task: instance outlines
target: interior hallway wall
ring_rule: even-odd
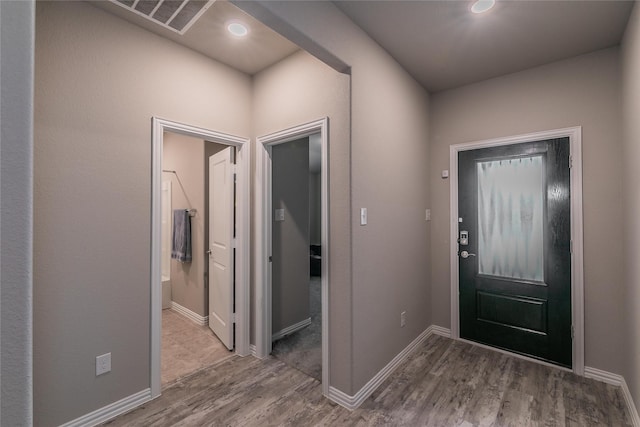
[[[321,202],[321,178],[322,166],[320,161],[321,155],[321,135],[318,133],[309,136],[309,204],[310,216],[309,220],[310,228],[310,244],[315,245],[321,245],[321,235],[322,231],[321,216],[322,203]]]
[[[624,214],[623,229],[624,233],[625,291],[623,317],[626,322],[626,332],[621,351],[626,357],[623,373],[636,404],[636,408],[640,408],[640,267],[638,260],[640,252],[640,193],[638,186],[640,179],[640,169],[637,164],[640,157],[640,80],[640,7],[635,4],[624,38],[622,52],[623,67],[622,68],[624,135],[624,141],[622,149],[623,167],[623,177],[622,206]]]
[[[309,222],[309,138],[303,138],[298,140],[272,146],[272,210],[284,210],[284,220],[278,221],[273,215],[272,231],[272,335],[276,333],[310,318],[310,301]]]
[[[620,57],[618,48],[612,48],[432,95],[431,112],[431,180],[433,234],[431,242],[433,258],[432,288],[434,325],[450,327],[449,214],[449,181],[440,178],[440,170],[449,169],[449,146],[453,144],[582,125],[585,294],[585,362],[587,366],[621,374],[623,354],[625,320],[621,308],[624,304],[622,265],[623,253],[621,171],[622,161]]]
[[[331,356],[330,384],[346,391],[350,382],[351,339],[351,300],[350,277],[351,254],[350,223],[350,185],[349,102],[350,80],[348,75],[340,74],[305,52],[300,51],[255,75],[253,82],[254,97],[253,102],[254,136],[261,136],[323,118],[329,117],[329,170],[330,190],[329,213],[331,250],[329,262],[330,301],[331,315],[329,320]],[[255,271],[252,279],[251,312],[255,314]],[[252,343],[255,343],[255,317],[252,321]],[[255,243],[255,234],[252,230],[252,238]]]
[[[0,183],[0,230],[1,240],[0,263],[1,267],[0,300],[0,349],[0,384],[1,388],[0,409],[2,425],[28,426],[33,424],[33,395],[32,344],[33,332],[32,305],[33,299],[32,250],[33,228],[33,77],[34,73],[33,58],[35,3],[31,2],[15,2],[0,1],[0,87],[2,95],[0,110],[1,135],[0,140]]]
[[[202,316],[207,316],[207,292],[205,288],[205,274],[207,270],[205,251],[206,206],[205,201],[205,166],[203,160],[205,156],[205,141],[171,132],[165,132],[164,136],[163,159],[163,170],[175,170],[177,174],[163,173],[163,179],[170,179],[172,188],[172,211],[178,209],[196,209],[196,214],[191,217],[192,262],[185,263],[171,258],[171,279],[172,301]],[[173,211],[171,215],[173,225]]]
[[[315,245],[321,245],[321,177],[321,173],[309,173],[309,193],[310,197],[309,201],[310,205],[309,207],[310,217],[310,244]]]
[[[337,217],[331,216],[332,250],[348,243],[344,232],[350,232],[352,243],[352,268],[343,263],[334,271],[336,252],[331,255],[332,272],[340,271],[340,280],[330,277],[330,283],[339,287],[344,300],[332,307],[331,316],[341,328],[336,333],[344,343],[352,348],[351,358],[347,352],[332,356],[332,385],[352,396],[431,324],[429,223],[425,221],[425,209],[429,207],[429,95],[395,60],[347,17],[331,2],[311,1],[307,2],[267,1],[250,2],[234,1],[237,6],[256,16],[300,45],[342,70],[351,69],[351,134],[338,141],[332,136],[331,156],[333,161],[336,142],[350,150],[350,180],[348,175],[349,167],[340,170],[340,177],[334,182],[335,166],[331,164],[331,192],[345,195],[350,211],[345,207],[340,212],[350,215],[348,227],[340,227],[339,239],[334,240]],[[367,226],[359,226],[359,212],[362,207],[368,208],[369,221]],[[407,311],[407,326],[401,329],[400,316],[401,311]],[[342,376],[333,378],[337,366]],[[333,214],[335,205],[333,198],[330,206]]]
[[[236,135],[251,136],[251,79],[246,75],[113,16],[85,2],[37,2],[36,9],[35,104],[34,265],[34,424],[44,427],[63,424],[149,387],[150,331],[151,119],[155,116]],[[112,356],[112,372],[95,377],[95,356],[110,352]]]

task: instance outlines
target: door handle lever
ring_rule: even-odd
[[[475,257],[477,255],[473,253],[469,253],[468,251],[464,250],[460,252],[460,258],[461,256],[464,260],[465,259],[471,256]]]

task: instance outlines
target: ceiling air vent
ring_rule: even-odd
[[[187,31],[208,8],[213,4],[215,0],[111,0],[111,2],[116,4],[150,20],[159,25],[182,35]]]

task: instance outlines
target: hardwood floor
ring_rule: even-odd
[[[180,380],[164,390],[161,397],[106,424],[112,426],[363,426],[631,426],[620,388],[468,344],[437,336],[430,336],[357,410],[349,411],[322,397],[320,382],[288,366],[274,358],[259,360],[252,357],[240,358],[235,356]]]

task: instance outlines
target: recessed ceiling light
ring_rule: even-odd
[[[471,10],[472,12],[477,14],[485,12],[491,9],[495,4],[495,0],[478,0],[472,5]]]
[[[242,37],[247,35],[249,31],[247,27],[243,24],[239,22],[235,21],[230,23],[227,26],[227,30],[233,35],[238,37]]]

